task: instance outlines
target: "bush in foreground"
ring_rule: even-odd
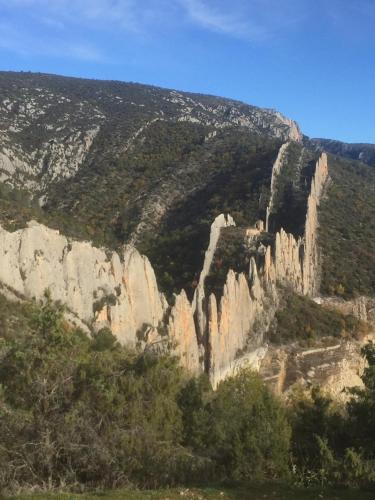
[[[160,356],[135,352],[120,346],[108,330],[102,330],[91,339],[77,329],[73,329],[63,320],[63,310],[47,301],[45,305],[31,309],[28,328],[12,336],[0,334],[0,479],[2,487],[9,490],[35,488],[46,490],[61,488],[73,489],[108,488],[127,486],[151,488],[197,481],[281,476],[287,469],[289,438],[289,428],[282,408],[252,372],[244,372],[222,383],[214,393],[205,377],[194,381],[180,368],[176,359],[166,354]]]

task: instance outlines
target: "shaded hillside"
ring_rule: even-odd
[[[320,208],[320,240],[322,248],[323,261],[322,278],[322,292],[350,297],[360,294],[375,295],[375,170],[363,164],[330,156],[329,161],[331,182],[327,191],[327,195]]]
[[[156,231],[146,233],[139,245],[140,250],[148,255],[158,276],[161,287],[168,292],[177,291],[184,287],[191,294],[203,261],[204,252],[207,248],[211,223],[217,215],[223,212],[231,214],[238,226],[252,226],[258,218],[264,218],[266,205],[269,195],[269,189],[272,166],[280,144],[276,142],[265,141],[259,138],[233,133],[209,156],[207,168],[205,163],[201,164],[201,184],[196,190],[178,203],[162,218],[160,228]],[[203,185],[204,174],[210,166],[216,166],[216,172],[207,183]]]
[[[368,327],[366,323],[362,322],[352,315],[344,315],[337,311],[326,309],[316,303],[307,297],[303,297],[286,290],[268,334],[270,341],[276,344],[298,343],[301,347],[315,347],[319,345],[327,345],[343,340],[353,339],[361,341],[368,332]]]
[[[283,166],[277,178],[273,198],[273,204],[269,220],[269,228],[270,232],[278,232],[281,228],[295,236],[302,236],[304,232],[307,207],[307,201],[318,155],[310,149],[303,147],[297,143],[293,142],[288,145],[283,162]]]
[[[344,143],[339,141],[328,139],[311,139],[308,141],[320,150],[352,160],[358,160],[371,166],[375,166],[375,144],[353,143]]]
[[[282,141],[301,138],[297,124],[273,110],[262,109],[229,99],[174,91],[140,84],[87,80],[40,74],[1,72],[0,77],[0,127],[3,131],[0,140],[0,180],[17,190],[10,192],[9,187],[1,187],[0,218],[9,227],[18,227],[29,219],[34,218],[73,237],[116,248],[129,241],[135,243],[151,257],[163,289],[176,290],[182,286],[189,287],[200,267],[208,235],[207,229],[216,215],[223,211],[231,211],[239,224],[250,224],[265,213],[271,168]],[[36,197],[44,207],[39,208]]]

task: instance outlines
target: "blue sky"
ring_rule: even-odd
[[[313,137],[329,137],[354,142],[375,142],[375,0],[0,0],[0,69],[37,71],[105,79],[113,79],[154,84],[166,87],[232,97],[259,106],[275,108],[299,122],[304,132]]]

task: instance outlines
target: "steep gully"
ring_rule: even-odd
[[[281,229],[276,235],[274,247],[260,245],[257,254],[251,258],[248,274],[237,274],[229,269],[221,298],[217,299],[213,293],[206,297],[205,281],[210,269],[222,229],[236,224],[230,216],[219,215],[211,226],[210,241],[199,282],[191,304],[184,291],[174,297],[174,302],[171,307],[159,291],[154,272],[149,261],[132,246],[125,246],[121,255],[94,247],[88,242],[71,241],[58,232],[32,221],[26,228],[11,233],[0,227],[0,282],[7,291],[27,299],[42,299],[47,288],[53,300],[60,301],[67,306],[71,320],[87,330],[108,326],[121,343],[146,348],[164,348],[167,344],[191,373],[196,374],[207,371],[214,386],[242,366],[248,365],[263,372],[268,347],[264,342],[264,336],[279,304],[279,286],[284,285],[301,294],[314,297],[319,290],[319,251],[317,241],[318,216],[317,211],[328,176],[327,156],[323,153],[317,162],[308,199],[304,237],[298,239]],[[266,229],[273,206],[273,196],[288,144],[287,142],[281,148],[273,168],[271,184],[271,194],[265,223]],[[259,222],[256,227],[248,230],[248,239],[256,238],[263,230],[263,222]]]

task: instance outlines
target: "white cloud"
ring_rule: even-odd
[[[192,21],[205,28],[211,29],[220,32],[230,34],[236,36],[242,36],[247,34],[249,27],[248,22],[241,20],[237,13],[231,9],[231,11],[221,9],[217,6],[210,6],[202,0],[180,0],[181,4],[186,11],[189,17]]]
[[[116,24],[124,29],[131,31],[136,31],[142,28],[145,23],[149,21],[153,14],[157,14],[160,9],[175,1],[167,2],[167,0],[51,0],[0,0],[0,5],[9,10],[12,8],[22,10],[22,15],[32,14],[33,17],[40,16],[50,20],[50,22],[79,24],[94,27],[109,28]]]
[[[233,0],[229,2],[225,0],[177,0],[186,11],[191,21],[205,28],[239,38],[254,41],[262,41],[283,30],[287,30],[298,21],[302,20],[306,14],[308,6],[312,0]]]
[[[96,28],[104,29],[116,26],[128,32],[146,32],[166,24],[180,26],[188,21],[206,29],[237,37],[256,39],[261,38],[289,22],[295,18],[307,4],[311,4],[315,0],[230,0],[163,0],[0,0],[0,5],[7,9],[22,9],[22,15],[29,13],[43,17],[51,22],[79,24]]]
[[[85,42],[78,40],[68,41],[63,38],[56,37],[52,38],[46,37],[36,37],[26,33],[10,23],[0,22],[0,48],[25,56],[37,55],[58,57],[63,58],[94,62],[103,62],[105,59],[103,54],[95,47]]]
[[[162,35],[194,26],[204,30],[249,42],[262,43],[268,39],[284,37],[297,26],[302,25],[314,10],[328,17],[328,4],[335,4],[342,0],[330,0],[326,5],[325,0],[83,0],[0,0],[0,8],[3,20],[9,24],[16,33],[9,40],[1,34],[0,46],[21,53],[55,54],[85,60],[103,60],[103,49],[96,48],[97,44],[111,39],[112,35],[121,36],[123,41],[152,41]],[[358,0],[360,6],[365,10],[371,0]]]

